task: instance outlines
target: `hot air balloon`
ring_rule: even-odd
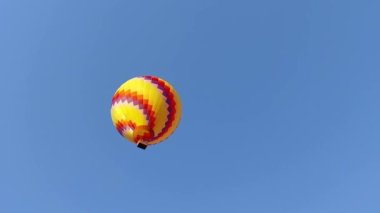
[[[111,109],[110,111],[113,124],[116,129],[124,138],[137,145],[137,147],[144,149],[148,146],[162,142],[170,136],[177,127],[181,116],[181,105],[179,97],[177,93],[171,85],[163,79],[153,76],[142,76],[133,78],[127,81],[120,86],[112,97]]]

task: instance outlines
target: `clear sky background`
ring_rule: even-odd
[[[380,0],[289,0],[216,1],[210,0],[164,0],[107,1],[61,0],[44,1],[0,0],[0,133],[1,148],[0,153],[0,212],[9,213],[19,212],[58,213],[136,212],[179,213],[209,212],[312,213],[376,213],[380,212],[380,19]],[[183,106],[183,116],[177,131],[166,142],[143,151],[124,140],[113,128],[109,113],[111,97],[120,84],[132,77],[146,74],[159,76],[170,82],[180,94]]]

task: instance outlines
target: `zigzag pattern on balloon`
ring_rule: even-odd
[[[153,130],[146,126],[138,126],[134,129],[133,138],[135,142],[137,142],[141,140],[146,141],[150,141],[152,139],[154,132],[153,134]]]
[[[164,135],[171,128],[173,123],[175,119],[176,109],[176,102],[175,102],[173,93],[171,91],[170,87],[163,81],[156,77],[150,76],[144,76],[143,78],[149,81],[157,86],[157,88],[161,90],[163,95],[166,99],[166,102],[168,105],[167,111],[168,110],[167,120],[164,127],[161,131],[161,132],[156,135],[152,140],[154,140],[158,139]]]
[[[148,123],[149,128],[154,128],[155,122],[155,112],[154,112],[152,107],[149,103],[147,99],[144,99],[143,95],[139,95],[136,91],[132,92],[129,90],[125,91],[121,90],[122,91],[117,91],[113,97],[112,98],[112,106],[116,103],[121,102],[134,103],[132,104],[138,107],[138,108],[142,110],[147,119]]]
[[[118,132],[122,135],[123,135],[123,133],[127,127],[131,128],[132,130],[136,128],[136,124],[133,122],[129,120],[130,121],[122,120],[118,120],[115,125],[116,128]]]

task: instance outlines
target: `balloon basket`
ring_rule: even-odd
[[[137,142],[137,147],[144,150],[147,148],[147,145],[141,142],[139,142],[138,144]]]

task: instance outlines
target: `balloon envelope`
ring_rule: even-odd
[[[125,138],[133,143],[140,144],[144,146],[155,144],[161,142],[170,136],[174,131],[178,125],[181,115],[181,104],[178,94],[170,84],[164,80],[160,78],[152,76],[143,76],[133,78],[127,81],[120,86],[112,97],[111,110],[111,116],[113,124],[118,132]]]

